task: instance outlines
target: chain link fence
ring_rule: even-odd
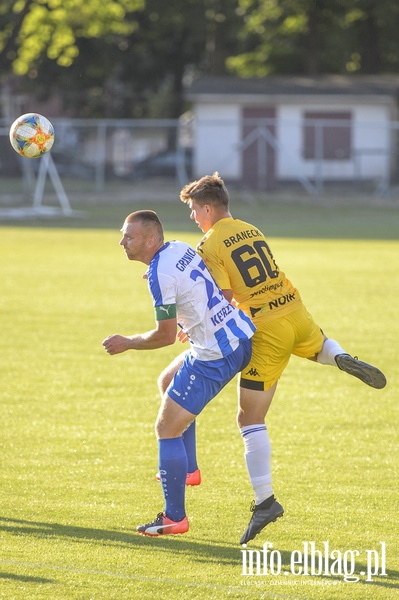
[[[225,131],[220,128],[221,123],[199,123],[189,114],[178,120],[115,120],[53,119],[56,137],[51,154],[51,165],[41,177],[48,179],[38,192],[38,177],[42,159],[28,159],[18,156],[11,147],[8,137],[9,123],[0,122],[0,205],[4,207],[34,200],[36,206],[43,204],[43,198],[38,198],[38,193],[60,193],[60,188],[70,197],[100,199],[105,194],[110,201],[134,193],[135,189],[146,190],[157,189],[157,194],[168,191],[176,198],[176,194],[185,183],[217,169],[229,185],[240,190],[255,190],[282,189],[286,186],[298,185],[305,193],[318,196],[326,186],[344,182],[348,188],[358,185],[370,185],[376,195],[388,195],[398,191],[399,175],[398,152],[399,123],[393,121],[384,132],[374,132],[368,123],[368,138],[372,141],[377,134],[383,142],[376,145],[366,142],[362,145],[353,143],[346,121],[307,119],[303,128],[300,152],[302,160],[306,160],[307,169],[289,169],[293,154],[289,125],[285,123],[285,138],[281,140],[282,123],[251,119],[241,124],[242,136],[239,143],[229,143],[228,122],[224,122]],[[217,133],[204,138],[200,133],[208,129]],[[338,165],[335,170],[326,169],[327,162]],[[345,176],[340,178],[340,167]],[[343,167],[350,162],[352,168]]]

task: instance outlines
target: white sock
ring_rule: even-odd
[[[244,455],[250,480],[255,494],[255,502],[257,505],[273,495],[271,468],[271,446],[265,423],[241,427],[240,431],[243,438],[245,452]]]
[[[325,365],[336,366],[337,365],[334,359],[338,354],[348,354],[335,340],[331,339],[325,340],[322,348],[320,352],[317,357],[317,362]]]

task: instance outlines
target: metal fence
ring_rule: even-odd
[[[298,159],[296,169],[292,168],[293,158],[290,129],[294,124],[251,119],[240,123],[242,134],[238,142],[229,142],[231,128],[238,125],[225,121],[198,123],[190,115],[177,120],[53,119],[56,138],[51,154],[51,164],[42,169],[42,179],[48,176],[55,188],[66,190],[66,194],[87,193],[98,194],[119,184],[127,184],[131,190],[137,183],[160,181],[168,181],[177,188],[210,171],[219,170],[226,181],[230,180],[240,189],[255,189],[280,188],[288,183],[297,183],[310,194],[318,195],[328,183],[342,181],[339,170],[335,174],[325,166],[333,162],[343,164],[350,161],[350,171],[341,168],[346,184],[352,185],[361,182],[371,182],[377,194],[390,194],[399,181],[398,146],[399,123],[391,122],[380,136],[384,143],[373,145],[373,127],[368,123],[370,143],[365,141],[363,145],[355,144],[348,133],[348,123],[344,121],[308,119],[302,128],[300,152],[302,163]],[[11,147],[8,138],[8,124],[3,121],[0,125],[0,204],[12,204],[18,196],[33,197],[36,193],[35,204],[41,204],[38,194],[45,193],[45,181],[40,182],[42,189],[37,190],[41,160],[32,160],[19,157]],[[205,140],[200,131],[217,131]],[[274,159],[274,171],[270,177],[270,156]],[[369,164],[376,165],[381,167],[372,173]],[[281,132],[285,126],[285,137],[282,142]]]

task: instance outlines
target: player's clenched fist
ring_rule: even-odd
[[[129,349],[130,349],[130,345],[131,341],[128,337],[117,334],[109,336],[102,342],[102,344],[108,354],[112,355],[116,354],[121,353]]]

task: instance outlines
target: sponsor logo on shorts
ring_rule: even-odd
[[[255,377],[260,377],[260,375],[257,370],[256,368],[251,368],[250,370],[246,372],[246,374]]]

